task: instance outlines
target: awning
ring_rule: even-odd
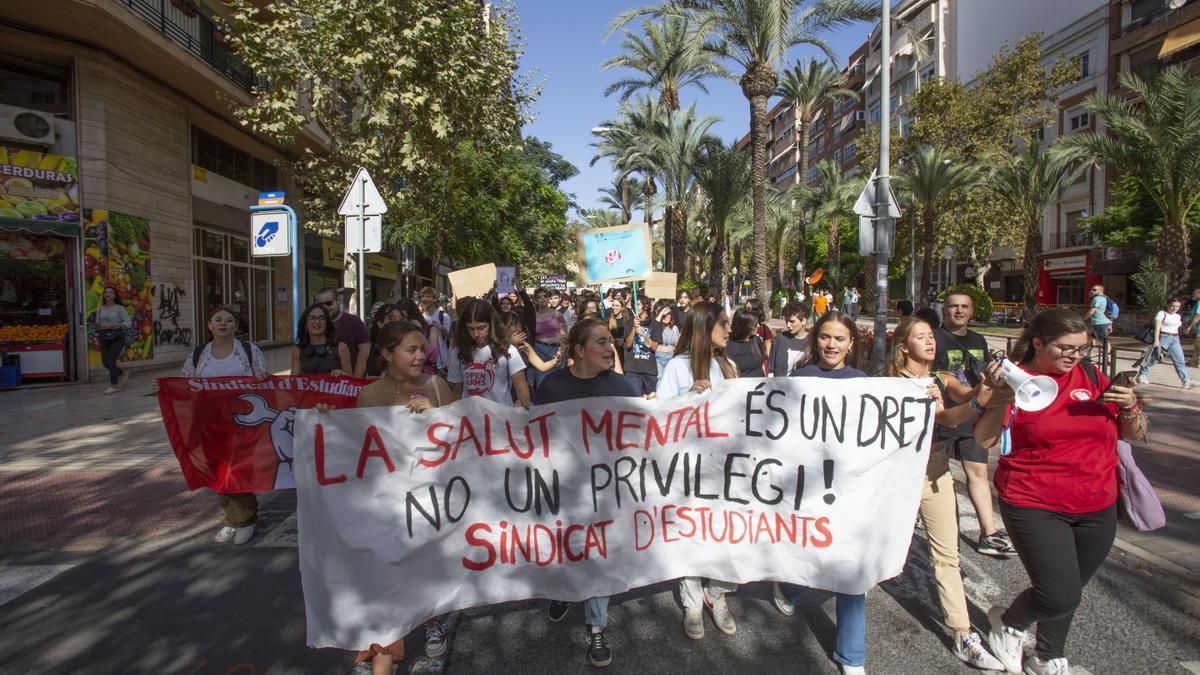
[[[1158,56],[1160,60],[1200,43],[1200,19],[1194,19],[1184,25],[1170,31],[1167,35],[1161,47]]]
[[[69,222],[53,220],[41,220],[0,217],[0,231],[18,233],[41,234],[49,234],[76,237],[80,237],[80,227],[78,222]]]

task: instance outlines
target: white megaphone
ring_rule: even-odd
[[[1014,404],[1018,409],[1033,412],[1043,410],[1051,405],[1058,395],[1058,385],[1052,378],[1043,375],[1035,376],[1023,370],[1008,359],[1001,359],[1001,364],[1007,384],[1014,392]]]

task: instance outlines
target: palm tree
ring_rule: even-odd
[[[1163,223],[1156,256],[1171,280],[1170,293],[1178,298],[1187,292],[1190,264],[1188,213],[1200,199],[1200,93],[1200,77],[1179,66],[1170,66],[1150,82],[1132,73],[1122,73],[1118,82],[1137,97],[1131,101],[1122,93],[1090,96],[1085,105],[1107,127],[1103,133],[1083,133],[1064,136],[1058,145],[1064,150],[1077,150],[1134,178],[1151,197],[1162,213]]]
[[[591,227],[608,227],[626,224],[619,211],[610,209],[600,209],[582,209],[581,214]]]
[[[627,174],[634,172],[642,173],[644,178],[642,194],[644,198],[644,213],[648,226],[653,224],[653,199],[657,192],[654,174],[654,164],[646,153],[653,138],[662,134],[667,122],[667,109],[648,97],[643,97],[632,103],[623,104],[620,109],[620,117],[616,120],[606,121],[591,131],[599,139],[591,145],[597,148],[597,154],[591,159],[591,166],[604,157],[609,159],[612,167],[620,173]],[[669,241],[670,231],[666,230],[663,236]]]
[[[770,297],[766,265],[765,181],[767,103],[779,84],[776,69],[785,61],[789,48],[803,44],[815,46],[835,60],[830,47],[821,39],[821,34],[854,21],[874,19],[878,14],[877,3],[864,0],[691,0],[668,0],[659,6],[630,10],[619,15],[610,29],[610,33],[639,16],[666,16],[690,19],[704,43],[704,50],[735,62],[741,70],[738,82],[750,106],[753,225],[753,292],[764,301]]]
[[[776,94],[790,101],[794,107],[799,136],[799,168],[796,186],[803,185],[807,180],[809,168],[808,147],[810,140],[810,124],[821,107],[827,102],[843,98],[858,98],[858,93],[843,86],[847,78],[829,63],[813,57],[808,62],[798,61],[792,67],[784,72]],[[798,251],[799,261],[807,267],[806,246],[807,223],[802,220],[804,209],[797,209],[797,230],[799,246]]]
[[[701,221],[696,221],[687,229],[686,252],[688,261],[686,266],[690,276],[695,279],[699,278],[706,259],[710,257],[715,244],[710,227],[706,226]]]
[[[727,286],[729,265],[727,259],[729,251],[726,245],[728,237],[728,225],[738,205],[744,201],[750,190],[750,167],[748,155],[719,141],[714,141],[705,144],[693,159],[692,170],[697,185],[703,193],[705,217],[710,227],[713,240],[711,271],[713,282],[722,294]]]
[[[669,236],[668,270],[681,275],[686,274],[686,249],[688,202],[694,183],[692,163],[699,149],[709,142],[708,131],[719,119],[712,116],[696,117],[694,105],[684,110],[667,114],[668,124],[657,137],[652,137],[646,153],[663,183],[664,217]]]
[[[791,206],[785,194],[771,188],[767,194],[767,228],[768,251],[774,254],[775,272],[775,283],[779,286],[783,285],[788,268],[785,258],[788,243],[795,233],[797,222],[794,210]]]
[[[826,221],[828,230],[828,260],[826,268],[826,276],[832,286],[840,281],[841,227],[846,220],[856,217],[853,208],[857,196],[863,186],[863,181],[848,178],[843,174],[839,163],[829,160],[824,160],[817,165],[820,182],[813,192],[812,198],[815,205],[815,214],[817,219]]]
[[[710,93],[702,80],[712,76],[729,78],[728,72],[718,64],[713,55],[701,49],[702,40],[698,39],[686,19],[669,17],[660,22],[642,20],[642,35],[627,29],[619,45],[623,53],[605,62],[601,68],[626,68],[637,72],[638,76],[621,79],[605,88],[605,97],[620,91],[620,100],[625,101],[640,90],[653,91],[659,93],[659,103],[669,110],[680,110],[679,93],[683,87],[694,85],[706,94]]]
[[[620,174],[614,178],[611,186],[600,189],[601,197],[598,201],[606,207],[619,210],[625,223],[631,223],[633,210],[641,196],[643,188],[642,182],[634,176],[629,174]]]
[[[991,154],[986,162],[991,166],[987,182],[989,188],[1023,226],[1025,238],[1024,255],[1024,297],[1026,317],[1032,317],[1037,310],[1037,295],[1042,249],[1042,225],[1046,208],[1054,200],[1060,186],[1074,180],[1087,165],[1079,160],[1083,153],[1077,149],[1047,151],[1036,138],[1031,138],[1023,148],[1011,153],[1006,152]]]
[[[896,173],[894,183],[900,191],[907,192],[920,210],[923,233],[923,255],[921,268],[920,299],[924,300],[928,295],[931,283],[931,274],[934,243],[934,227],[938,211],[954,193],[975,185],[980,177],[978,169],[972,164],[953,162],[945,152],[939,148],[925,147]]]

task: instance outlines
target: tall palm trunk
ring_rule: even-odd
[[[843,282],[840,277],[840,217],[832,217],[829,222],[828,245],[828,272],[827,277],[831,286],[835,287]]]
[[[1169,214],[1161,230],[1161,234],[1156,254],[1160,267],[1168,273],[1168,297],[1180,298],[1186,297],[1191,289],[1188,286],[1190,257],[1188,229],[1181,214]]]
[[[779,78],[767,63],[753,62],[739,81],[741,88],[750,105],[752,158],[751,163],[751,187],[753,211],[753,244],[752,257],[753,293],[764,305],[770,315],[769,297],[770,290],[767,272],[765,183],[767,106],[768,100],[777,88]]]
[[[800,150],[799,172],[797,176],[797,184],[803,185],[807,183],[807,179],[809,167],[808,146],[811,139],[807,116],[797,115],[797,123],[800,128]],[[807,226],[805,209],[797,209],[797,232],[798,248],[797,253],[798,261],[802,264],[805,275],[809,272],[807,262],[806,250],[807,236]]]
[[[1041,262],[1042,246],[1041,222],[1040,218],[1031,224],[1027,224],[1024,251],[1023,271],[1024,305],[1026,321],[1030,319],[1036,314],[1038,304],[1037,295]]]
[[[711,257],[711,265],[712,283],[715,288],[715,293],[713,288],[708,289],[711,294],[721,298],[727,285],[725,258],[726,254],[726,237],[723,225],[714,224],[713,229],[714,242]]]
[[[667,218],[671,223],[671,235],[670,239],[671,251],[670,259],[672,264],[669,270],[678,274],[680,279],[684,278],[688,270],[686,247],[687,225],[687,211],[686,206],[677,204],[669,209]]]
[[[623,224],[628,224],[632,222],[632,210],[631,203],[629,199],[627,176],[623,174],[620,179],[620,196],[623,220]]]
[[[923,231],[922,235],[923,255],[921,266],[921,278],[919,298],[914,299],[916,306],[922,306],[926,304],[931,286],[932,259],[934,243],[934,223],[935,217],[932,209],[925,209],[923,215]]]

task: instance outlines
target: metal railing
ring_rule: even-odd
[[[170,0],[118,0],[136,14],[158,29],[171,40],[203,61],[208,65],[246,91],[250,91],[256,81],[254,73],[237,58],[223,43],[219,36],[223,34],[220,28],[211,20],[198,11],[194,17],[186,17],[195,20],[195,30],[181,24],[173,15],[182,15],[182,11],[176,8]]]
[[[1066,232],[1045,234],[1043,245],[1046,250],[1051,250],[1065,248],[1092,246],[1097,243],[1097,239],[1094,234],[1080,230]]]

